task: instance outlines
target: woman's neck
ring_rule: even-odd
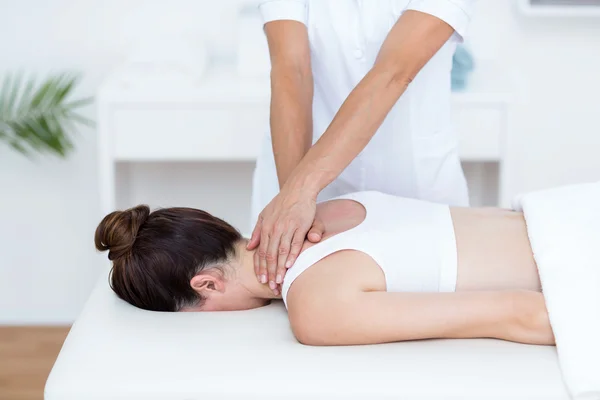
[[[268,285],[269,284],[263,284],[259,282],[254,269],[254,254],[256,250],[250,251],[246,249],[247,240],[245,240],[238,244],[237,251],[239,264],[237,270],[237,281],[246,288],[255,298],[272,300],[275,299],[281,299],[281,295],[275,295]]]

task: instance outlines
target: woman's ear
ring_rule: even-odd
[[[203,297],[207,297],[217,292],[222,293],[225,291],[225,283],[223,277],[214,274],[203,272],[193,277],[190,281],[190,285],[199,295]]]

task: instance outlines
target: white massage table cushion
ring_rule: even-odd
[[[156,313],[137,309],[117,298],[108,286],[107,276],[103,276],[80,316],[72,328],[46,384],[45,400],[127,400],[302,399],[456,399],[565,400],[569,398],[563,385],[554,347],[532,346],[493,340],[437,340],[351,347],[312,347],[298,344],[290,329],[285,308],[281,302],[256,310],[220,313]]]

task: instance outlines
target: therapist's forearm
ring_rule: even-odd
[[[270,124],[273,149],[279,184],[281,188],[312,145],[312,108],[313,86],[312,74],[308,71],[303,71],[299,68],[285,66],[279,67],[274,65],[271,75],[271,96]]]
[[[307,153],[292,174],[292,181],[296,189],[305,188],[316,194],[336,178],[365,147],[369,142],[393,106],[406,89],[409,82],[397,78],[392,71],[382,68],[374,67],[355,88],[343,104],[327,130],[313,147]]]
[[[384,42],[374,66],[348,96],[331,123],[319,140],[307,153],[290,177],[288,186],[295,190],[309,191],[314,197],[326,186],[334,180],[366,146],[380,126],[389,112],[421,69],[447,41],[454,31],[448,24],[437,18],[424,13],[413,11],[406,11],[399,19]]]

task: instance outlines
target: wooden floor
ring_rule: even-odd
[[[68,327],[0,327],[0,400],[42,400],[45,382],[70,328]]]

